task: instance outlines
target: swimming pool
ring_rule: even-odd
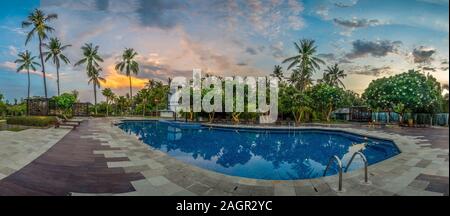
[[[371,138],[340,131],[311,129],[293,130],[245,129],[208,127],[197,124],[188,124],[166,121],[125,121],[118,126],[127,133],[136,135],[140,140],[156,149],[165,152],[170,156],[186,163],[224,174],[249,178],[272,180],[289,180],[314,178],[322,176],[329,159],[332,155],[337,155],[345,165],[355,151],[362,150],[370,165],[397,155],[400,151],[392,141]],[[364,165],[360,159],[355,159],[349,170],[360,168]],[[328,173],[332,175],[337,174],[337,167],[333,166]]]

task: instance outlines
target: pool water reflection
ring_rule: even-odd
[[[229,175],[259,179],[282,180],[304,179],[322,176],[324,170],[330,157],[335,154],[342,160],[345,165],[355,151],[362,150],[371,165],[401,153],[393,142],[389,141],[362,137],[358,135],[342,132],[323,130],[306,130],[288,131],[253,129],[210,128],[201,125],[154,121],[126,121],[118,126],[127,133],[134,134],[145,143],[181,161],[206,169]],[[362,167],[363,163],[356,158],[349,169],[350,170]],[[337,173],[337,168],[333,167],[328,174],[333,175]]]

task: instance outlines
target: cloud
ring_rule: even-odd
[[[358,2],[358,0],[352,0],[348,2],[335,2],[334,5],[339,8],[347,8],[355,6]]]
[[[318,7],[315,12],[318,16],[325,20],[329,20],[330,18],[329,13],[329,9],[330,11],[329,7],[327,7],[323,5],[322,5]]]
[[[336,59],[336,56],[332,53],[323,53],[316,55],[320,58],[325,59],[331,61],[332,61]]]
[[[249,64],[245,62],[239,62],[235,65],[242,66],[246,66]]]
[[[150,1],[146,0],[139,0],[138,9],[135,11],[138,13],[141,23],[146,26],[154,27],[158,27],[164,29],[173,28],[178,22],[182,20],[183,14],[182,8],[186,8],[187,5],[181,1],[177,0],[154,0]]]
[[[252,47],[247,47],[245,51],[247,53],[251,55],[257,55],[258,53],[256,49]]]
[[[418,0],[419,2],[423,2],[432,4],[441,5],[449,5],[449,0]]]
[[[429,63],[433,60],[432,56],[436,53],[436,49],[429,47],[421,46],[419,47],[414,49],[412,53],[413,59],[414,59],[414,63]]]
[[[5,62],[1,63],[0,64],[0,68],[3,69],[10,71],[16,71],[17,68],[16,63],[8,61]]]
[[[364,75],[369,76],[373,76],[378,77],[384,75],[388,75],[392,74],[392,69],[390,66],[376,67],[375,67],[368,65],[364,66],[356,66],[350,69],[348,73],[351,74]]]
[[[352,43],[353,49],[350,53],[346,54],[346,58],[353,59],[363,57],[370,55],[374,57],[382,57],[386,56],[391,53],[395,53],[398,51],[398,47],[403,43],[400,41],[391,41],[387,40],[375,41],[369,41],[357,40]]]
[[[362,28],[372,26],[376,26],[381,24],[381,22],[379,20],[375,19],[367,20],[369,19],[360,19],[354,18],[350,20],[340,19],[336,18],[332,20],[334,21],[334,23],[347,28]]]
[[[422,67],[423,72],[424,71],[427,71],[436,72],[436,68],[432,67],[424,66],[426,67]]]
[[[271,45],[270,47],[272,55],[272,56],[278,59],[284,58],[285,56],[283,49],[284,49],[284,45],[283,42],[280,41],[276,43]]]

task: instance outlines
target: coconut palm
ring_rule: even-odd
[[[320,64],[325,64],[325,62],[319,58],[318,58],[316,54],[317,48],[314,44],[316,42],[313,40],[303,39],[298,42],[294,42],[294,45],[297,51],[297,55],[288,58],[283,61],[283,63],[290,63],[287,69],[288,70],[296,66],[296,68],[291,75],[291,82],[296,83],[296,86],[303,86],[297,83],[299,78],[310,79],[315,71],[320,69]]]
[[[309,74],[301,72],[301,68],[298,67],[298,68],[293,69],[293,72],[289,80],[296,88],[302,92],[312,85],[313,84],[313,80],[311,76]]]
[[[37,57],[33,56],[28,50],[26,51],[18,54],[19,59],[15,60],[16,65],[17,64],[19,64],[17,69],[17,73],[18,72],[25,70],[27,71],[28,81],[28,89],[27,97],[29,100],[30,96],[30,84],[31,86],[30,77],[30,69],[34,71],[36,71],[36,67],[41,65],[33,60]]]
[[[338,87],[342,86],[344,89],[345,87],[341,79],[345,78],[347,75],[344,71],[339,68],[338,64],[334,64],[333,66],[327,66],[327,68],[323,76],[323,80],[321,80],[329,85],[330,85]]]
[[[88,84],[93,83],[94,94],[94,98],[95,114],[97,114],[97,88],[101,89],[100,88],[101,86],[101,82],[106,82],[106,80],[102,77],[100,77],[100,73],[102,70],[102,68],[98,67],[93,67],[91,71],[92,72],[88,74],[89,80],[88,79]]]
[[[276,77],[278,78],[280,82],[281,82],[284,76],[283,74],[282,67],[279,65],[275,65],[274,67],[273,74],[272,72],[271,76]]]
[[[30,42],[34,35],[38,35],[38,43],[41,63],[41,67],[43,75],[44,86],[45,98],[47,98],[47,92],[46,75],[44,61],[43,50],[42,52],[43,41],[48,38],[47,34],[53,32],[54,28],[50,27],[47,23],[57,18],[57,14],[45,14],[42,10],[36,9],[31,13],[29,14],[26,20],[22,22],[22,28],[27,28],[31,26],[33,28],[28,32],[25,43],[26,45]]]
[[[114,94],[110,88],[104,88],[102,92],[103,96],[105,96],[106,100],[106,115],[109,116],[109,104],[112,100],[113,102]]]
[[[98,55],[99,46],[95,46],[95,48],[92,43],[88,43],[90,44],[86,44],[82,47],[81,48],[83,52],[83,58],[76,63],[75,62],[75,66],[78,66],[84,64],[86,65],[86,73],[89,75],[96,68],[100,67],[101,66],[97,63],[99,62],[103,62],[103,59]]]
[[[136,61],[135,58],[138,54],[134,49],[130,48],[126,48],[123,53],[121,61],[115,66],[116,71],[124,73],[129,77],[130,91],[130,97],[131,99],[133,95],[132,92],[132,83],[131,76],[132,74],[137,75],[139,72],[139,65]]]
[[[62,53],[65,49],[71,46],[72,45],[62,45],[58,38],[51,38],[49,43],[44,43],[43,46],[48,50],[42,54],[46,57],[45,62],[47,62],[51,58],[53,63],[56,67],[57,77],[57,91],[58,97],[60,94],[60,83],[59,72],[61,59],[65,64],[70,64],[70,60]]]

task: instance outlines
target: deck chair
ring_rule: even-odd
[[[83,120],[69,119],[66,115],[62,115],[63,119],[62,118],[63,122],[68,123],[75,123],[79,125],[82,124],[80,123],[84,121]]]
[[[57,120],[55,124],[55,128],[60,128],[62,126],[73,127],[71,128],[75,129],[80,125],[78,124],[72,124],[64,122],[63,120],[57,117],[56,118]]]

